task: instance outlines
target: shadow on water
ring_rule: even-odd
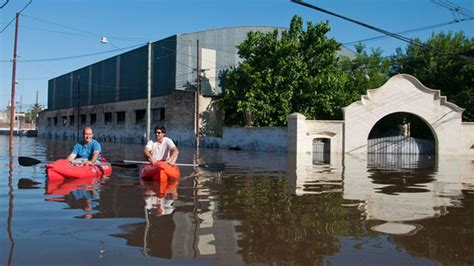
[[[75,180],[60,182],[46,182],[43,163],[30,168],[18,167],[2,153],[2,165],[10,164],[9,172],[2,168],[3,173],[10,175],[9,183],[0,180],[0,199],[10,199],[9,220],[4,226],[11,233],[0,235],[1,241],[10,241],[10,262],[14,259],[16,264],[34,264],[36,255],[54,251],[54,256],[42,256],[42,263],[55,264],[70,262],[81,264],[184,264],[195,263],[224,265],[261,264],[378,264],[390,262],[398,264],[472,264],[474,251],[474,164],[464,158],[442,157],[426,162],[410,159],[400,162],[390,158],[386,161],[348,155],[344,157],[330,157],[331,164],[310,165],[295,165],[293,159],[285,153],[252,152],[229,150],[201,150],[196,160],[194,150],[180,146],[179,163],[225,163],[226,168],[213,171],[198,167],[180,167],[182,178],[177,182],[144,183],[138,179],[138,170],[114,167],[112,177],[99,180]],[[46,161],[65,157],[70,151],[73,142],[32,140],[22,142],[16,154],[33,157]],[[108,144],[104,146],[104,156],[110,160],[141,160],[142,145]],[[13,220],[13,183],[18,182],[23,178],[36,182],[23,184],[15,194],[15,215]],[[40,189],[22,189],[23,185],[44,188]]]

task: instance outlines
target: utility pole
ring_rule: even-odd
[[[195,101],[195,142],[196,142],[195,146],[198,150],[200,146],[200,129],[199,124],[200,126],[199,119],[199,112],[200,114],[199,105],[199,101],[201,86],[200,78],[201,73],[200,66],[200,55],[199,40],[197,40],[197,44],[196,69],[196,80]]]
[[[16,23],[15,30],[14,49],[13,60],[12,81],[11,99],[10,118],[10,124],[9,149],[10,155],[13,155],[13,131],[15,115],[14,105],[15,101],[15,96],[16,74],[16,66],[17,52],[18,30],[19,17],[19,13],[16,13]]]
[[[147,107],[146,112],[147,116],[146,129],[146,138],[147,142],[150,140],[151,136],[150,137],[151,125],[151,75],[152,55],[152,44],[150,40],[148,43],[148,56],[147,77]]]
[[[17,119],[18,128],[17,129],[17,136],[19,136],[21,131],[21,115],[20,117],[22,110],[22,95],[20,95],[19,108],[19,115]]]
[[[76,134],[76,138],[77,142],[79,140],[80,132],[80,121],[81,123],[80,114],[80,82],[80,76],[78,76],[77,79],[77,90],[76,94],[77,106],[77,125]]]

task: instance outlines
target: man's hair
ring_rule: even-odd
[[[87,129],[90,129],[92,133],[93,131],[91,127],[86,127],[84,128],[83,129],[83,135]]]
[[[161,130],[161,132],[166,133],[166,129],[165,126],[161,125],[157,125],[159,126],[155,126],[154,131],[155,133],[157,130]]]

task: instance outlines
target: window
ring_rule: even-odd
[[[96,124],[97,116],[96,114],[90,114],[90,125],[94,125]]]
[[[125,122],[126,115],[125,111],[121,111],[116,113],[117,120],[117,124],[124,124]]]
[[[104,113],[104,124],[107,125],[111,124],[112,122],[112,114],[111,112],[108,112]]]
[[[81,124],[81,125],[85,125],[86,123],[86,117],[88,117],[84,114],[80,116],[81,120],[80,118]]]
[[[330,151],[331,139],[327,138],[316,138],[314,139],[313,140],[313,164],[330,164]]]
[[[58,120],[58,118],[56,117],[54,117],[53,122],[53,123],[56,127]]]
[[[141,123],[145,122],[146,118],[145,119],[146,114],[146,110],[144,109],[140,110],[135,110],[135,123]]]
[[[70,115],[69,117],[70,125],[74,125],[75,121],[75,116],[74,115]]]
[[[165,120],[165,108],[155,108],[157,109],[152,109],[152,118],[153,124],[156,124],[160,122]]]
[[[51,126],[51,121],[52,123],[51,118],[52,117],[48,117],[47,120],[47,125],[50,126]]]
[[[68,121],[67,120],[67,116],[62,116],[62,123],[63,127],[65,124],[66,126]]]

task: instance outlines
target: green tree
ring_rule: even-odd
[[[216,103],[225,111],[227,124],[236,124],[250,126],[279,126],[286,125],[288,113],[300,112],[310,119],[335,119],[342,118],[342,107],[348,104],[352,96],[345,87],[347,76],[338,64],[339,60],[336,53],[340,48],[340,44],[333,39],[326,36],[330,29],[327,23],[321,23],[314,25],[309,21],[305,32],[301,17],[294,16],[288,29],[280,33],[276,30],[268,33],[256,32],[249,32],[246,40],[238,46],[240,57],[244,59],[241,64],[228,70],[223,80],[223,97]]]
[[[442,94],[447,96],[448,100],[466,109],[463,114],[464,119],[468,121],[474,121],[474,39],[466,37],[463,32],[453,33],[444,33],[432,34],[431,38],[427,40],[421,45],[409,44],[404,51],[399,48],[394,56],[392,74],[404,73],[413,75],[429,88],[441,90]]]
[[[377,88],[384,84],[388,80],[392,64],[391,59],[383,56],[381,49],[372,49],[370,54],[365,50],[365,46],[361,44],[355,45],[356,53],[355,58],[342,58],[341,62],[341,66],[349,76],[346,86],[352,94],[352,98],[354,101],[360,99],[360,96],[366,94],[367,89],[372,89]]]
[[[30,123],[31,123],[35,122],[37,115],[43,110],[42,106],[37,103],[36,103],[27,111],[25,119],[25,122]]]

